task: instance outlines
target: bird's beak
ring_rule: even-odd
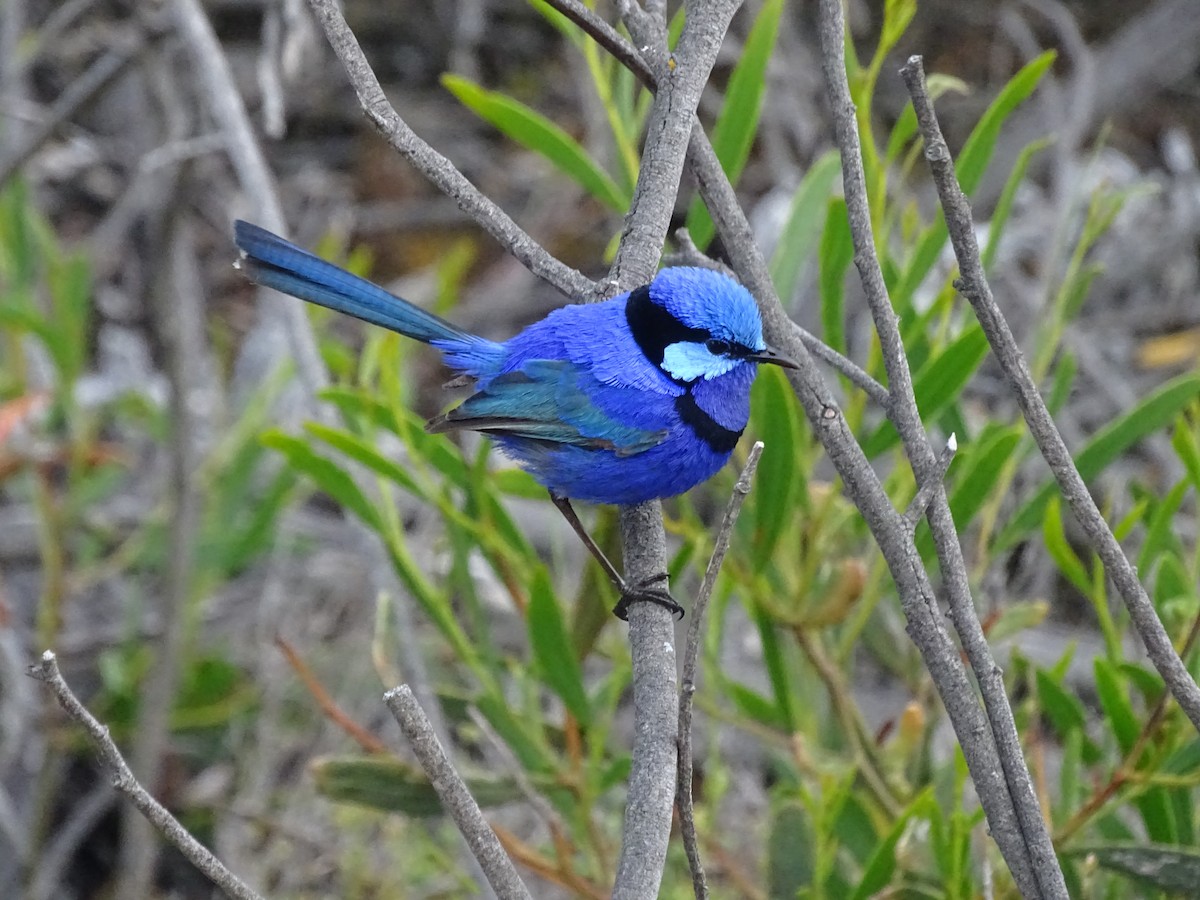
[[[789,357],[785,356],[768,346],[764,350],[753,353],[745,358],[749,361],[766,364],[773,364],[784,368],[799,369],[799,365]]]

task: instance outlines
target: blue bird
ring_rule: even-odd
[[[428,343],[442,352],[445,363],[474,383],[475,392],[456,407],[426,424],[431,433],[468,429],[490,434],[503,452],[529,472],[545,488],[622,594],[616,612],[624,619],[629,601],[650,600],[682,613],[670,595],[647,584],[628,587],[580,524],[569,500],[628,505],[677,495],[710,478],[727,462],[749,419],[750,389],[760,362],[795,368],[795,363],[766,346],[759,311],[750,293],[730,277],[708,269],[683,267],[664,268],[651,283],[603,302],[560,307],[505,342],[496,342],[473,335],[369,282],[315,256],[259,226],[237,220],[234,239],[242,252],[241,267],[251,281]]]

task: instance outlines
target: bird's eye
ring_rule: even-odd
[[[714,355],[720,356],[729,354],[732,350],[732,346],[729,341],[713,338],[705,341],[705,346],[708,351]]]

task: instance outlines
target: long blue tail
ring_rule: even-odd
[[[344,313],[426,343],[435,343],[452,352],[491,344],[343,269],[321,259],[257,225],[239,220],[234,223],[236,244],[243,253],[242,267],[249,278],[257,283],[330,309]]]

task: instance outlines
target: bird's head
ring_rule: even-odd
[[[631,292],[626,307],[627,320],[633,336],[645,355],[675,381],[685,383],[718,377],[748,363],[771,363],[796,369],[796,363],[768,347],[763,338],[761,317],[753,297],[745,288],[727,275],[705,268],[673,267],[662,270],[650,284]]]

